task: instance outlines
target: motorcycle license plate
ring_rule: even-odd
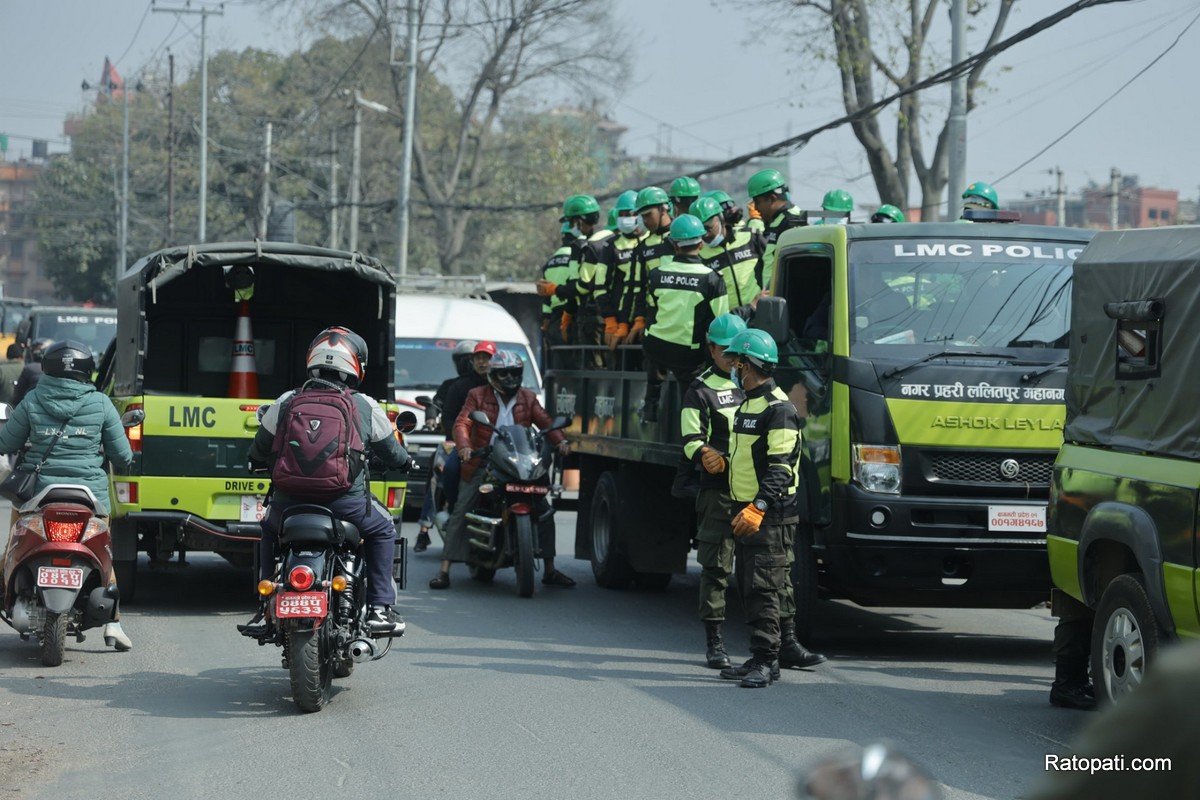
[[[260,496],[241,496],[240,513],[240,521],[245,523],[260,522],[265,514],[264,497]]]
[[[544,495],[549,493],[549,486],[513,484],[506,484],[506,491],[512,493],[520,493]]]
[[[82,587],[84,570],[80,568],[47,567],[43,566],[38,568],[36,580],[37,586],[44,588],[63,588],[78,589]]]
[[[327,596],[325,592],[305,592],[303,593],[283,593],[276,595],[275,606],[275,615],[277,619],[313,618],[324,618],[327,614]]]

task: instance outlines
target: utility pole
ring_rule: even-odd
[[[200,174],[198,239],[199,243],[204,243],[206,239],[207,164],[207,109],[208,101],[207,78],[206,29],[207,18],[211,15],[224,16],[223,2],[216,9],[205,7],[193,8],[189,5],[181,8],[167,8],[153,7],[152,12],[165,13],[200,15],[200,30],[201,108],[199,168]]]
[[[959,219],[962,211],[961,193],[965,187],[967,116],[966,87],[966,74],[960,74],[951,81],[951,101],[948,128],[949,143],[948,200],[949,220]],[[951,64],[960,64],[965,58],[966,21],[965,0],[952,0],[950,13],[952,29]]]
[[[272,123],[267,121],[265,133],[263,177],[263,185],[259,208],[260,215],[258,229],[258,237],[261,241],[267,239],[268,218],[270,213],[270,181],[272,134]]]
[[[1056,193],[1057,206],[1056,210],[1057,214],[1057,224],[1060,226],[1066,226],[1066,214],[1065,210],[1066,206],[1065,200],[1066,194],[1063,170],[1059,166],[1054,169],[1056,177]]]
[[[1111,171],[1110,176],[1110,202],[1109,217],[1110,229],[1115,230],[1118,228],[1119,220],[1119,199],[1121,175],[1118,169],[1114,167]]]
[[[329,237],[328,248],[333,249],[338,249],[340,245],[338,202],[338,166],[337,139],[336,132],[331,132],[330,139],[330,160],[329,201],[330,206],[329,217]]]
[[[357,89],[353,92],[354,115],[353,142],[349,196],[350,208],[349,251],[356,251],[358,244],[358,229],[360,194],[361,154],[361,110],[364,108],[382,113],[390,113],[388,107],[378,103],[364,99]]]
[[[123,136],[122,159],[122,183],[119,242],[114,291],[119,284],[127,263],[127,245],[129,194],[129,100],[128,96],[129,88],[127,79],[122,87],[123,101]]]
[[[401,168],[398,209],[398,274],[403,278],[407,273],[412,157],[414,133],[417,71],[417,37],[418,25],[416,0],[407,0],[407,21],[408,31],[406,87]]]
[[[174,245],[174,150],[175,146],[174,125],[174,54],[168,54],[169,76],[168,107],[168,151],[167,174],[167,233],[166,237],[168,245]]]

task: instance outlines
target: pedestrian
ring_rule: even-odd
[[[794,602],[787,608],[788,552],[792,548],[799,517],[798,497],[801,442],[798,412],[771,377],[778,362],[777,344],[764,331],[752,329],[739,334],[725,351],[733,360],[731,379],[745,395],[734,416],[727,467],[735,544],[735,571],[750,632],[751,658],[739,667],[722,669],[721,678],[740,681],[743,688],[765,688],[780,676],[781,648],[788,650],[788,666],[806,668],[825,662],[825,656],[806,650],[795,637]]]
[[[778,170],[769,169],[756,172],[748,181],[747,189],[755,209],[765,223],[764,234],[765,248],[757,281],[765,291],[772,292],[776,258],[776,249],[780,236],[787,230],[807,224],[806,217],[790,200],[789,189],[783,176]]]
[[[1058,588],[1051,591],[1051,616],[1058,618],[1053,637],[1053,652],[1055,659],[1055,676],[1049,695],[1050,704],[1060,707],[1081,710],[1090,710],[1096,707],[1095,689],[1089,671],[1095,615],[1091,608]]]

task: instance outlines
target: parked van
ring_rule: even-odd
[[[442,382],[456,374],[451,355],[456,344],[463,339],[494,341],[499,349],[518,354],[525,363],[524,386],[542,396],[542,377],[528,337],[515,319],[499,305],[489,300],[481,290],[477,296],[455,296],[413,290],[414,286],[401,283],[396,301],[394,388],[396,402],[416,410],[420,420],[425,408],[416,401],[419,396],[432,397]],[[409,473],[408,509],[420,509],[432,456],[443,440],[440,430],[426,430],[422,427],[405,437],[410,451],[420,468]],[[448,289],[438,283],[435,291]]]

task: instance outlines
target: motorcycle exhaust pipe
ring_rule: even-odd
[[[363,663],[372,660],[375,654],[374,645],[369,640],[363,639],[356,639],[348,645],[348,654],[355,663]]]
[[[485,528],[473,525],[469,525],[465,527],[469,534],[479,537],[489,538],[493,535],[494,529]]]
[[[469,541],[469,545],[477,549],[487,552],[491,552],[493,548],[489,542],[479,540],[474,538],[467,540]]]

